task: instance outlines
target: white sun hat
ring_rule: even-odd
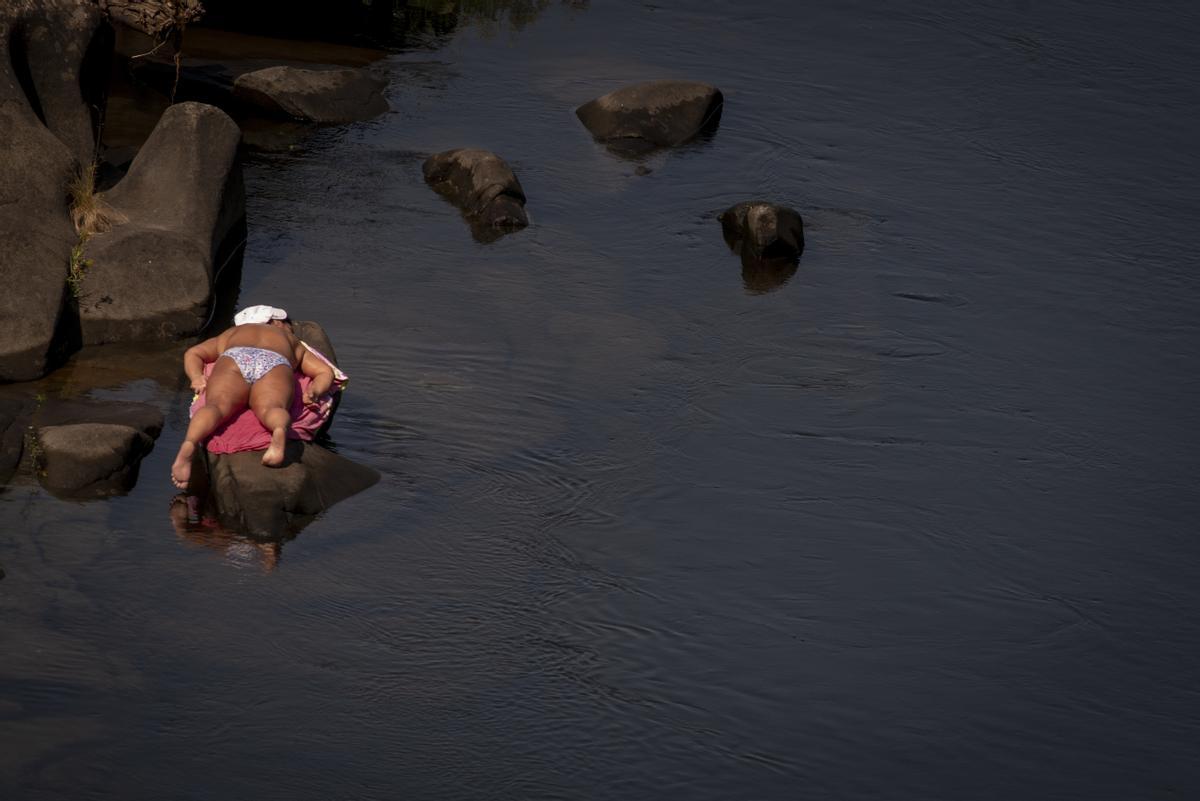
[[[287,318],[287,312],[283,309],[266,305],[254,305],[243,309],[234,316],[234,325],[255,324],[264,324],[274,320],[282,320]]]

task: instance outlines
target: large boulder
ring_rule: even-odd
[[[343,123],[370,119],[388,111],[388,104],[382,95],[387,83],[361,69],[309,69],[280,65],[241,74],[234,80],[233,95],[239,102],[267,113],[320,123]]]
[[[4,151],[0,164],[0,280],[0,320],[4,320],[4,336],[0,340],[0,381],[30,380],[42,376],[57,359],[76,346],[78,339],[68,305],[67,279],[72,247],[79,240],[68,217],[67,187],[79,171],[81,162],[90,161],[94,145],[95,117],[103,109],[102,90],[91,78],[111,51],[111,37],[99,13],[89,5],[69,0],[8,0],[0,5],[0,138]]]
[[[150,452],[163,427],[163,415],[154,407],[137,403],[107,403],[95,401],[52,401],[45,404],[33,415],[34,443],[32,449],[39,481],[54,494],[75,497],[102,497],[127,492],[136,482],[141,459]]]
[[[723,105],[723,95],[716,87],[698,82],[671,80],[655,80],[623,87],[579,106],[575,114],[596,139],[607,142],[639,141],[653,147],[670,147],[679,145],[702,133],[711,133],[718,127]]]
[[[525,227],[529,223],[525,208],[526,196],[516,176],[504,160],[490,151],[470,148],[450,150],[430,156],[423,165],[424,178],[434,190],[448,199],[461,209],[471,224],[476,237],[486,241],[493,239],[505,232]]]
[[[373,486],[381,478],[377,471],[355,463],[313,443],[288,440],[283,467],[272,468],[261,465],[262,452],[254,451],[217,455],[198,448],[194,474],[198,465],[207,473],[207,499],[222,524],[250,536],[271,539],[283,536],[332,505]]]
[[[91,263],[79,285],[79,326],[84,344],[150,339],[171,340],[197,333],[209,319],[213,289],[220,270],[236,256],[245,236],[245,200],[238,151],[241,130],[227,114],[212,106],[190,102],[169,106],[121,181],[101,197],[128,221],[89,239],[83,254]]]

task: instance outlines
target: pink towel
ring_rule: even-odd
[[[303,392],[313,380],[297,371],[290,411],[292,422],[287,438],[311,441],[332,414],[333,396],[344,388],[348,378],[322,354],[310,347],[310,351],[333,367],[335,376],[330,392],[320,398],[316,406],[304,406]],[[206,446],[209,453],[222,454],[266,449],[270,443],[270,433],[248,407],[218,427],[208,441]],[[192,416],[205,402],[205,393],[199,393],[193,399],[189,412]],[[216,362],[204,365],[204,376],[209,377]]]

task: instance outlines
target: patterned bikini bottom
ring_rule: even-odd
[[[291,367],[289,360],[282,355],[272,350],[253,347],[234,347],[228,349],[220,355],[231,358],[236,364],[247,383],[254,384],[271,370],[281,365]]]

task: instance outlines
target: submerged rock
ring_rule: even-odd
[[[651,146],[670,147],[679,145],[702,133],[711,133],[717,129],[723,107],[723,94],[715,87],[705,83],[671,80],[657,80],[626,86],[579,106],[575,114],[596,139],[607,142],[618,142],[622,140],[640,140]]]
[[[271,113],[319,123],[343,123],[370,119],[388,111],[388,104],[382,95],[387,83],[360,69],[305,69],[289,66],[275,66],[238,75],[233,84],[233,97],[243,103]]]
[[[102,198],[129,221],[90,238],[83,254],[91,262],[79,286],[79,316],[83,343],[88,344],[145,339],[171,340],[197,333],[207,321],[218,270],[236,254],[244,235],[245,199],[238,153],[240,130],[230,117],[215,107],[189,101],[169,107],[119,183]]]
[[[68,306],[67,277],[71,251],[78,238],[68,217],[67,188],[83,161],[90,161],[95,141],[95,118],[103,109],[103,90],[93,78],[111,52],[111,34],[98,12],[89,5],[68,0],[0,2],[0,140],[4,150],[0,163],[0,315],[5,332],[0,341],[0,382],[32,380],[41,376],[62,356],[77,346],[78,339]]]
[[[429,157],[423,165],[424,178],[431,187],[459,207],[468,219],[477,237],[486,240],[493,239],[505,232],[525,227],[529,223],[525,210],[526,197],[518,179],[504,160],[492,152],[479,149],[464,148],[446,151]]]

